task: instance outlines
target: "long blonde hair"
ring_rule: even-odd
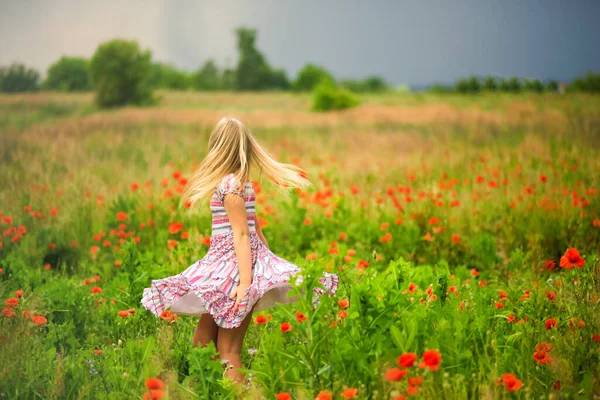
[[[255,167],[266,174],[269,180],[275,184],[277,188],[284,192],[291,188],[307,189],[313,185],[306,177],[305,171],[299,167],[292,164],[281,163],[272,158],[266,150],[262,148],[243,123],[235,118],[225,117],[220,120],[211,132],[208,143],[208,153],[189,180],[180,199],[180,207],[184,205],[191,208],[200,200],[211,196],[214,189],[227,174],[234,174],[234,184],[238,183],[242,184],[251,180],[251,167]]]

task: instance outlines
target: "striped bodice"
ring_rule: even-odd
[[[212,235],[221,235],[231,233],[232,229],[228,216],[224,207],[223,200],[226,193],[237,193],[243,196],[245,204],[248,224],[250,232],[256,232],[255,223],[256,223],[255,200],[255,194],[252,182],[245,183],[242,190],[241,186],[233,187],[231,184],[231,174],[224,178],[221,184],[216,188],[210,202],[210,207],[212,214]]]

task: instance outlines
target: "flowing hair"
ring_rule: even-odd
[[[191,209],[200,200],[212,196],[214,190],[225,176],[229,174],[234,174],[234,185],[249,182],[251,169],[255,167],[266,174],[269,180],[274,183],[280,191],[288,193],[286,189],[294,188],[306,189],[314,185],[306,178],[306,172],[296,165],[277,162],[256,140],[242,122],[234,118],[226,117],[220,120],[211,132],[208,143],[208,153],[189,180],[180,199],[180,208],[184,205]]]

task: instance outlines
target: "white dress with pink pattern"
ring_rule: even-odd
[[[219,327],[228,328],[238,327],[250,312],[256,312],[273,307],[278,303],[289,303],[298,299],[286,296],[292,285],[288,281],[300,271],[299,267],[271,252],[260,239],[256,231],[255,195],[252,182],[248,182],[243,187],[239,184],[235,185],[233,174],[228,174],[216,188],[210,203],[212,215],[212,231],[209,250],[206,255],[179,274],[157,280],[152,280],[151,287],[144,289],[141,304],[158,317],[167,309],[177,314],[199,316],[206,313],[210,313]],[[230,298],[239,283],[239,269],[234,247],[233,232],[223,204],[224,196],[228,193],[235,193],[244,199],[250,233],[250,243],[252,259],[252,282],[238,308],[238,312],[233,312],[234,300]],[[317,307],[319,296],[328,291],[331,297],[338,289],[338,275],[324,272],[319,281],[324,287],[314,287],[313,306]],[[297,282],[302,278],[298,273]]]

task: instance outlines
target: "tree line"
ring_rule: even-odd
[[[458,79],[453,85],[432,85],[428,91],[439,93],[454,93],[473,94],[483,92],[505,92],[509,93],[532,92],[538,93],[549,92],[555,92],[559,90],[559,83],[555,80],[549,80],[543,83],[540,79],[526,79],[513,76],[509,78],[491,76],[481,77],[473,75],[471,77]],[[600,74],[596,73],[588,72],[585,76],[576,78],[565,87],[565,91],[570,92],[577,92],[600,93]]]

